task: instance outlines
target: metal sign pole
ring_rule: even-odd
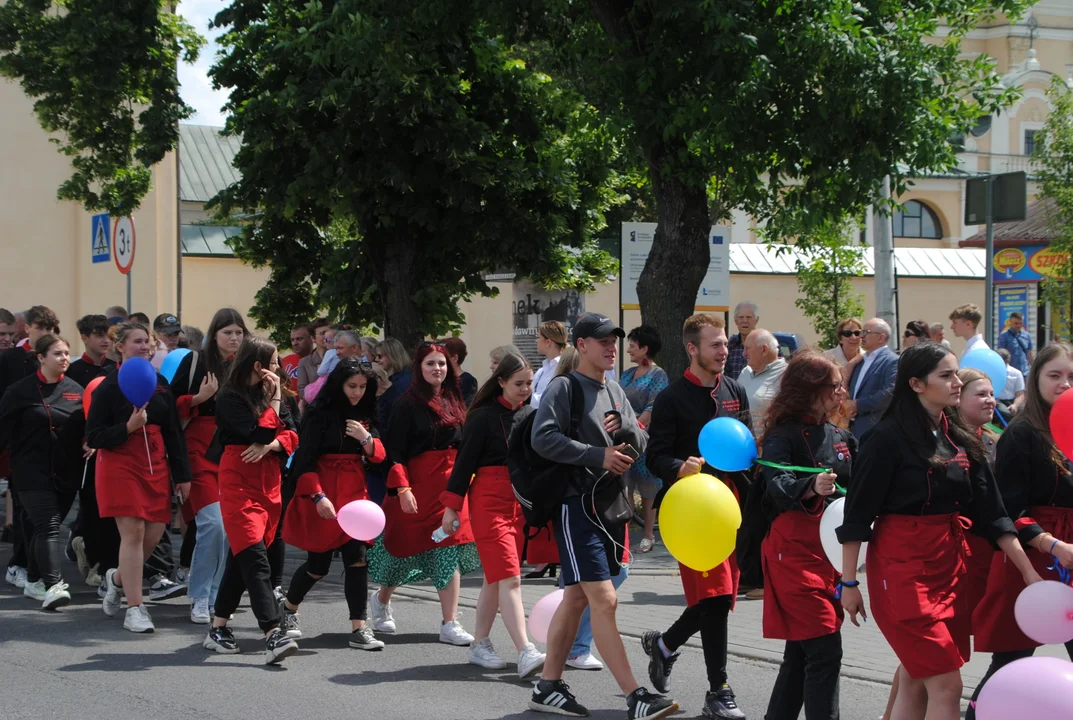
[[[132,281],[131,277],[132,273],[128,272],[126,275],[126,301],[128,314],[134,312],[132,305]]]
[[[995,342],[994,333],[995,322],[994,311],[994,287],[993,280],[994,246],[993,198],[994,176],[989,176],[986,181],[986,202],[985,206],[986,228],[985,251],[985,308],[984,315],[986,324],[984,335],[987,346],[993,347]]]

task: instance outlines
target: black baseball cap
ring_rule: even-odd
[[[609,318],[595,313],[585,313],[573,326],[573,342],[575,347],[579,338],[590,338],[602,339],[613,334],[621,339],[626,337],[624,331],[620,328]]]
[[[161,334],[168,335],[177,334],[181,332],[182,328],[177,318],[173,315],[165,313],[157,316],[153,322],[153,327],[155,331]]]

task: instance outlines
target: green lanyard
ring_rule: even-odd
[[[787,465],[758,459],[755,462],[760,465],[790,472],[819,473],[823,472],[830,473],[833,468],[826,468],[808,467]],[[840,492],[846,493],[846,490],[836,483],[835,486]]]

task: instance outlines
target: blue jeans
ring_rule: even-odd
[[[210,605],[213,605],[224,574],[229,549],[219,502],[215,502],[199,510],[196,515],[196,542],[192,557],[189,578],[188,594],[191,599],[207,598]]]
[[[590,654],[593,641],[591,622],[590,610],[586,608],[581,618],[576,638],[568,657],[572,658],[588,654]],[[612,575],[611,580],[616,591],[628,577],[628,568],[621,568],[618,575]]]

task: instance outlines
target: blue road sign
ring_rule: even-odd
[[[110,242],[110,226],[108,214],[100,214],[92,216],[91,233],[91,255],[92,263],[98,263],[107,262],[111,259]]]

